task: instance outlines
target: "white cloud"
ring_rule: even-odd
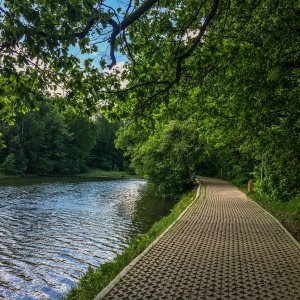
[[[125,61],[120,61],[122,62],[119,62],[114,66],[113,67],[111,70],[107,69],[105,70],[107,74],[108,73],[114,73],[119,72],[118,76],[119,75],[120,76],[125,68]],[[126,81],[122,81],[121,84],[121,88],[126,88],[126,87],[128,83],[127,79]]]

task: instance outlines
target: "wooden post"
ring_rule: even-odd
[[[253,183],[252,178],[250,181],[249,179],[248,186],[248,193],[252,193],[253,189]]]

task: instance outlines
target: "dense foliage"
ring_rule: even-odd
[[[131,146],[127,144],[134,131],[139,132],[139,130],[129,126],[124,127],[119,131],[118,136],[117,146],[127,150],[126,154],[132,157],[132,165],[137,174],[144,176],[156,185],[160,194],[166,196],[179,196],[183,191],[192,186],[193,182],[192,173],[195,165],[198,160],[202,150],[201,143],[198,132],[195,129],[195,124],[190,121],[183,121],[182,123],[176,120],[172,120],[165,124],[161,124],[153,134],[149,135],[145,141],[141,144],[133,142]]]
[[[144,171],[155,180],[156,176],[145,160],[154,157],[164,140],[162,127],[169,127],[176,120],[183,125],[188,118],[194,131],[198,133],[199,147],[192,148],[198,159],[193,164],[189,164],[191,174],[195,172],[205,175],[212,175],[247,182],[251,177],[255,179],[257,189],[277,199],[287,200],[300,191],[300,161],[299,150],[300,132],[299,128],[300,104],[299,92],[300,76],[300,1],[263,1],[247,1],[241,5],[236,1],[224,2],[218,6],[218,10],[197,47],[182,62],[179,70],[174,64],[189,44],[192,50],[195,38],[184,40],[174,48],[175,26],[169,31],[167,37],[161,34],[163,28],[168,27],[162,23],[150,32],[140,23],[137,32],[141,32],[136,39],[142,36],[149,41],[142,53],[134,51],[136,61],[129,65],[131,81],[122,95],[126,94],[130,104],[125,106],[121,97],[114,98],[118,108],[112,112],[122,117],[125,111],[130,118],[133,113],[143,116],[142,126],[152,129],[146,138],[130,134],[139,141],[143,141],[143,146],[131,154],[134,161],[142,155]],[[183,11],[176,10],[174,3],[173,10],[165,11],[161,16],[167,15],[176,25],[184,22],[189,30],[196,29],[191,25],[194,11],[200,19],[201,4],[192,7],[186,5]],[[165,170],[169,166],[172,171],[179,156],[171,162],[164,157],[170,153],[170,149],[165,148],[164,155],[160,154],[161,159],[156,159],[161,169]],[[179,73],[179,81],[169,90],[170,84]],[[174,173],[172,177],[184,186],[185,182]],[[119,140],[130,139],[130,135],[124,136],[120,135]],[[176,140],[171,145],[172,151],[176,151]],[[157,131],[161,131],[162,141],[159,141]],[[158,148],[152,146],[155,139]],[[124,112],[118,106],[125,107]]]
[[[93,120],[87,117],[75,115],[71,110],[61,113],[49,102],[40,104],[39,110],[31,112],[27,114],[19,114],[14,125],[9,125],[5,123],[0,123],[0,129],[3,134],[2,138],[6,147],[0,150],[0,170],[6,174],[14,175],[21,174],[75,174],[87,171],[87,167],[98,168],[104,170],[122,170],[124,162],[122,151],[116,149],[114,145],[115,133],[119,125],[110,123],[102,117],[98,117]]]
[[[110,119],[124,119],[124,128],[119,132],[117,144],[131,157],[132,165],[139,174],[143,174],[156,183],[164,195],[177,194],[189,185],[194,172],[206,175],[240,179],[242,183],[254,177],[257,189],[277,199],[288,199],[300,191],[299,153],[300,129],[299,117],[300,113],[300,0],[248,0],[244,1],[194,0],[166,0],[122,1],[117,5],[115,1],[69,0],[63,2],[38,0],[33,3],[26,0],[20,1],[2,0],[0,10],[0,90],[1,118],[7,122],[11,122],[16,111],[25,111],[36,106],[46,93],[50,93],[61,110],[70,104],[77,111],[92,114],[100,109]],[[22,161],[29,149],[6,155],[3,167]],[[74,138],[69,131],[61,126],[55,146],[67,144]],[[127,56],[127,60],[123,68],[108,72],[107,65],[111,68],[116,62],[115,51]],[[71,163],[64,158],[68,155],[50,152],[49,156],[70,168]],[[79,170],[89,147],[88,142],[81,158],[76,159],[76,165]],[[106,40],[110,53],[106,56],[101,47]],[[74,46],[81,55],[81,60],[69,50]],[[20,140],[11,138],[11,147],[18,147]],[[41,163],[42,168],[54,170],[55,166]],[[93,55],[96,51],[101,56],[94,60]],[[47,130],[56,124],[46,124]],[[65,94],[64,98],[59,97],[59,92]],[[98,160],[93,156],[91,164]]]

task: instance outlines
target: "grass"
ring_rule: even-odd
[[[0,179],[3,178],[11,178],[20,177],[20,175],[7,175],[3,173],[0,172]]]
[[[120,178],[136,178],[137,176],[126,172],[124,171],[107,171],[96,169],[90,169],[90,170],[84,173],[77,174],[74,176],[83,177],[101,177]],[[0,172],[0,179],[3,178],[17,178],[22,176],[20,175],[7,175]],[[28,176],[32,175],[36,176],[38,176],[40,175],[30,174],[25,175]],[[63,175],[58,175],[61,176],[65,176]],[[48,175],[51,176],[51,174]],[[65,175],[68,176],[70,175]]]
[[[85,173],[79,174],[76,176],[93,177],[103,177],[122,178],[124,177],[129,178],[127,177],[133,178],[137,176],[128,173],[124,171],[107,171],[96,169],[91,169]]]
[[[190,203],[194,200],[196,191],[194,189],[185,194],[175,206],[170,214],[154,224],[147,234],[142,234],[131,240],[128,247],[112,261],[101,265],[98,269],[89,268],[85,275],[80,280],[77,287],[70,290],[68,294],[61,299],[66,300],[87,300],[92,299],[106,286],[135,258],[140,254],[159,236],[172,224]]]
[[[254,191],[254,192],[249,194],[247,190],[247,185],[240,185],[237,187],[241,190],[262,207],[281,222],[281,223],[300,243],[300,194],[286,202],[278,201],[270,199],[268,196],[260,194]]]

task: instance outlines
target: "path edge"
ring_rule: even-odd
[[[164,236],[183,216],[187,211],[195,202],[200,196],[201,194],[201,180],[198,178],[195,179],[198,181],[198,186],[195,198],[194,199],[185,209],[172,224],[170,224],[168,228],[159,236],[140,254],[130,263],[99,293],[94,299],[95,300],[101,300],[105,298],[108,294],[121,280],[139,261],[140,260],[153,248]]]
[[[245,195],[249,201],[253,203],[257,206],[274,220],[280,227],[285,233],[293,242],[300,250],[300,244],[296,239],[285,227],[277,218],[265,209],[259,204],[254,200],[247,195],[247,194],[242,191],[237,187],[235,185],[236,189],[237,189]]]

